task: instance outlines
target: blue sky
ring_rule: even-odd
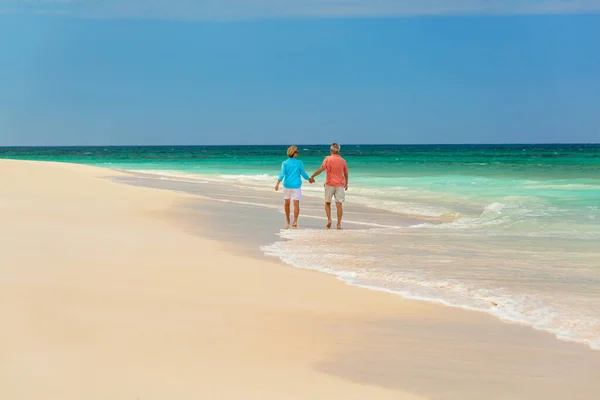
[[[207,144],[358,143],[471,143],[600,142],[600,1],[432,0],[307,0],[303,1],[245,0],[198,1],[184,0],[0,0],[0,145]]]

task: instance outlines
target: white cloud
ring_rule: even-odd
[[[137,17],[175,19],[235,19],[289,17],[337,17],[380,16],[384,17],[420,15],[516,14],[555,14],[578,13],[600,13],[600,0],[56,0],[0,0],[0,12],[41,13],[58,13],[78,16],[99,17]]]

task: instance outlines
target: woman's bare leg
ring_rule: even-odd
[[[300,211],[300,201],[298,200],[294,200],[294,219],[292,225],[293,229],[297,227],[297,223]]]
[[[284,209],[286,217],[286,225],[285,229],[288,229],[290,224],[290,199],[285,199],[284,205]]]

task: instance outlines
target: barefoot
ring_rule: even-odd
[[[287,224],[286,222],[285,229],[289,229],[290,226],[289,221]]]
[[[295,224],[292,224],[292,228],[295,229],[297,228],[297,223],[293,223]]]
[[[337,229],[340,230],[342,229],[342,227],[340,223],[337,224]]]
[[[331,227],[332,223],[331,219],[330,221],[329,219],[328,222],[326,226],[327,230],[328,229]]]

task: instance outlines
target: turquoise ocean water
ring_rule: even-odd
[[[600,350],[600,145],[527,145],[363,146],[347,145],[341,149],[350,167],[350,190],[347,197],[349,210],[353,204],[408,217],[417,223],[366,227],[336,233],[313,229],[281,231],[281,240],[264,246],[263,251],[298,267],[318,269],[335,274],[348,283],[394,292],[404,296],[487,312],[508,321],[518,322],[553,333],[559,338],[583,343]],[[280,163],[285,159],[285,146],[183,147],[150,147],[0,148],[0,157],[10,158],[72,162],[154,174],[166,179],[224,183],[244,191],[271,192]],[[299,146],[302,158],[309,173],[317,168],[327,152],[327,146]],[[320,197],[322,188],[305,185],[305,195]]]

